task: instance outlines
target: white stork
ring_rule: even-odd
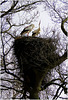
[[[34,24],[32,24],[24,28],[22,32],[20,34],[22,35],[27,33],[27,35],[31,32],[34,27]]]
[[[39,34],[40,32],[40,21],[39,23],[39,28],[33,31],[32,34],[33,32],[32,36],[35,36]]]

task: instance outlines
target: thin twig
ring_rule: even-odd
[[[13,1],[13,3],[11,7],[8,11],[1,15],[1,17],[3,17],[13,10],[16,5],[17,5],[18,1]]]

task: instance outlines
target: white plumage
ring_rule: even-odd
[[[39,23],[39,28],[33,31],[32,34],[33,32],[32,36],[35,36],[39,34],[40,32],[40,21]]]
[[[24,28],[22,32],[21,31],[21,35],[28,33],[28,35],[30,31],[31,32],[34,27],[34,24],[32,24]]]

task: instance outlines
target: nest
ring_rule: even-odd
[[[20,68],[20,74],[24,74],[24,82],[25,86],[23,87],[27,88],[24,90],[31,91],[31,88],[35,90],[34,92],[39,91],[40,86],[41,88],[41,83],[44,77],[48,72],[50,70],[54,67],[55,67],[54,64],[55,62],[58,58],[59,57],[57,53],[56,52],[56,47],[55,43],[56,44],[55,40],[50,38],[46,39],[47,38],[30,37],[18,37],[14,42],[14,54],[16,57],[18,61],[18,64]],[[31,94],[33,92],[32,90]]]
[[[27,65],[28,66],[27,69],[28,69],[32,68],[30,67],[35,68],[41,71],[42,70],[43,70],[47,67],[53,64],[57,58],[58,56],[56,52],[56,49],[55,40],[50,38],[46,39],[45,38],[31,37],[23,37],[16,39],[14,42],[14,55],[15,53],[17,60],[18,58],[18,61],[20,68],[23,68],[23,65]]]

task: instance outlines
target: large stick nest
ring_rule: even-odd
[[[45,76],[51,69],[55,67],[55,62],[58,58],[59,57],[57,53],[56,52],[56,41],[54,39],[48,38],[49,39],[34,37],[18,37],[14,42],[14,55],[16,55],[16,59],[17,58],[20,69],[20,75],[23,76],[24,80],[24,90],[25,92],[26,90],[25,95],[27,91],[30,93],[30,98],[38,98],[38,93],[41,87],[42,83],[43,80]]]
[[[41,71],[41,70],[45,70],[47,66],[48,67],[53,67],[53,63],[57,60],[58,56],[58,54],[56,52],[56,44],[55,46],[56,42],[54,39],[48,38],[49,39],[44,38],[32,37],[21,37],[17,38],[14,42],[14,55],[15,53],[17,60],[18,58],[19,67],[20,65],[21,71],[23,69],[23,65],[28,66],[27,69],[34,68],[35,68]],[[26,67],[25,68],[26,70]]]

